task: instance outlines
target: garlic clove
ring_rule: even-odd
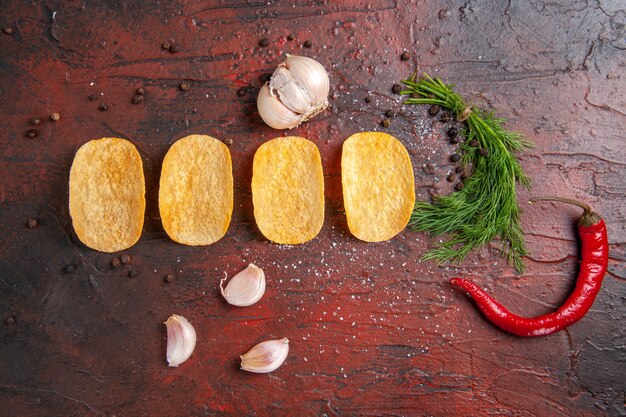
[[[223,278],[220,283],[220,291],[229,304],[242,307],[251,305],[259,301],[264,294],[266,287],[265,275],[262,269],[250,263],[249,266],[235,275],[227,284],[225,289],[223,285],[227,278]]]
[[[287,58],[284,64],[295,81],[304,87],[304,90],[308,92],[311,97],[313,106],[324,105],[324,110],[328,105],[329,86],[330,84],[328,74],[323,66],[317,61],[311,58],[287,54]]]
[[[241,369],[251,372],[258,373],[268,373],[274,371],[282,365],[286,359],[289,351],[289,340],[286,338],[276,340],[272,340],[259,343],[243,355],[240,356],[241,360]]]
[[[288,108],[279,100],[277,96],[273,95],[267,83],[260,89],[257,99],[257,107],[260,115],[266,124],[275,129],[286,129],[296,127],[300,122],[300,115],[292,111]]]
[[[194,350],[196,343],[196,333],[192,325],[183,317],[174,313],[165,323],[167,330],[167,352],[166,356],[169,367],[176,367],[187,360],[191,355]]]
[[[305,88],[294,79],[288,69],[282,64],[276,69],[271,78],[269,86],[270,91],[277,95],[280,102],[292,111],[299,114],[305,113],[312,105],[311,97]]]

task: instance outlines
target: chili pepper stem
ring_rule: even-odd
[[[590,206],[584,203],[572,199],[554,196],[544,196],[540,197],[534,197],[529,200],[529,205],[538,201],[553,201],[560,202],[577,206],[585,210],[579,219],[578,224],[585,226],[590,226],[598,223],[602,219],[597,213],[593,212]]]
[[[573,205],[577,206],[583,209],[586,214],[592,212],[592,210],[590,206],[584,203],[572,199],[554,196],[543,196],[541,197],[535,197],[530,199],[528,203],[532,204],[538,201],[555,201]]]

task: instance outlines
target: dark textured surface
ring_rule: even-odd
[[[172,416],[229,415],[405,416],[438,415],[583,416],[625,414],[624,310],[626,267],[626,147],[624,143],[626,38],[624,3],[619,1],[502,2],[480,1],[463,2],[374,0],[363,2],[159,2],[155,1],[47,2],[2,1],[0,25],[13,33],[0,33],[0,176],[0,416]],[[434,239],[408,230],[386,243],[368,245],[349,236],[342,210],[339,160],[342,141],[355,131],[383,129],[380,122],[389,108],[399,113],[386,130],[408,147],[414,164],[418,199],[450,191],[448,157],[454,148],[444,140],[447,127],[422,108],[404,108],[391,86],[418,69],[452,82],[474,104],[492,108],[537,145],[521,157],[523,166],[534,182],[533,195],[556,193],[590,202],[606,219],[611,247],[610,271],[593,308],[583,320],[563,332],[545,338],[525,339],[507,335],[485,322],[465,296],[446,283],[457,274],[475,279],[514,311],[531,316],[559,306],[572,288],[577,270],[576,209],[562,206],[524,206],[523,223],[531,255],[525,274],[519,276],[497,255],[497,245],[477,252],[457,268],[417,261]],[[325,227],[316,239],[302,246],[279,246],[265,242],[253,223],[250,189],[251,160],[259,144],[280,134],[261,123],[254,107],[261,75],[272,71],[287,52],[315,57],[327,67],[332,82],[330,110],[290,133],[311,138],[320,148],[325,172],[327,203]],[[73,235],[67,207],[68,172],[74,153],[87,140],[106,136],[126,137],[136,144],[143,159],[147,184],[146,221],[141,241],[127,252],[132,262],[114,271],[110,265],[115,256],[86,249]],[[161,160],[172,142],[193,132],[230,140],[235,180],[235,209],[230,230],[220,242],[201,249],[174,244],[163,232],[156,203]],[[225,270],[231,276],[252,261],[266,271],[269,289],[260,303],[248,308],[231,308],[221,300],[217,285]],[[251,375],[238,370],[238,356],[260,341],[287,336],[292,350],[283,367],[269,375]],[[177,369],[165,367],[165,319],[174,312],[189,318],[198,332],[198,344],[192,358]],[[142,104],[130,103],[138,87],[146,89]],[[178,46],[177,54],[161,49],[164,41]],[[61,114],[58,123],[47,120],[53,111]],[[63,273],[67,264],[76,264],[75,273]],[[531,193],[521,190],[518,201],[525,202]],[[399,58],[405,49],[412,53],[408,62]],[[28,125],[33,116],[43,120],[39,126]],[[178,89],[181,82],[190,82],[189,92]],[[30,218],[38,219],[37,228],[26,227]],[[163,280],[171,272],[177,278],[170,284]],[[36,138],[26,137],[32,128],[39,130]],[[130,279],[130,266],[141,274]]]

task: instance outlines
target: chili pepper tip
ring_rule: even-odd
[[[450,284],[454,286],[463,288],[464,286],[464,282],[468,281],[467,280],[460,278],[456,277],[458,278],[454,278],[450,279]]]

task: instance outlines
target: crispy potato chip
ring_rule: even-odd
[[[116,138],[104,138],[87,142],[77,151],[70,171],[69,190],[69,207],[74,229],[79,239],[90,248],[104,252],[115,252],[129,248],[137,242],[141,234],[144,220],[145,204],[145,183],[141,158],[134,145],[127,140]]]
[[[385,133],[377,132],[365,132],[352,135],[343,143],[341,164],[342,170],[342,184],[344,203],[349,229],[357,239],[369,242],[378,242],[390,239],[406,227],[415,203],[414,176],[411,162],[405,147],[395,138]]]
[[[306,242],[314,238],[320,232],[324,219],[324,182],[320,155],[315,143],[300,137],[281,137],[269,141],[260,146],[254,155],[252,183],[252,189],[255,220],[262,234],[271,241],[282,244],[297,244]]]
[[[172,240],[183,244],[196,246],[212,244],[222,238],[228,230],[233,210],[233,187],[232,164],[229,150],[221,141],[206,135],[190,135],[179,140],[171,146],[164,159],[160,181],[159,200],[159,208],[162,221],[165,230]]]

